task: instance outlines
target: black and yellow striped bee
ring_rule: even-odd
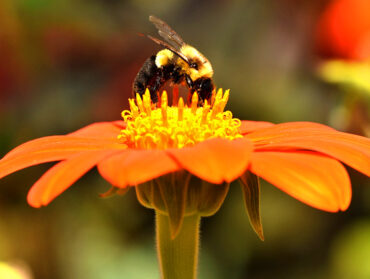
[[[158,100],[157,94],[168,80],[174,84],[186,84],[192,93],[196,91],[202,101],[209,99],[214,88],[212,78],[213,74],[213,70],[211,65],[207,58],[203,55],[195,48],[185,43],[181,37],[168,25],[160,19],[154,16],[150,16],[149,19],[155,26],[158,30],[159,34],[165,41],[153,37],[148,35],[151,40],[165,48],[161,50],[155,55],[153,55],[147,59],[141,68],[136,77],[133,84],[133,92],[143,95],[148,87],[152,100],[155,104]]]

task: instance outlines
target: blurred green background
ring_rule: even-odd
[[[157,34],[147,16],[153,14],[165,20],[190,44],[197,48],[209,58],[215,71],[214,79],[217,86],[232,89],[228,107],[238,118],[278,122],[295,121],[314,121],[332,125],[339,129],[366,134],[369,123],[369,95],[348,94],[345,89],[324,83],[317,75],[317,66],[323,58],[315,50],[315,32],[318,19],[328,1],[320,0],[260,0],[256,1],[230,0],[167,0],[159,1],[137,0],[0,0],[0,157],[18,144],[37,137],[67,133],[93,122],[119,119],[121,110],[127,108],[133,79],[147,57],[159,50],[155,44],[137,33]],[[8,176],[0,181],[0,262],[19,263],[32,273],[34,279],[114,279],[119,278],[142,279],[159,279],[154,240],[154,212],[140,206],[132,189],[126,196],[101,199],[97,195],[109,189],[109,185],[93,170],[47,207],[35,210],[26,204],[26,192],[50,165],[42,165]],[[201,241],[199,279],[320,278],[370,278],[370,179],[350,171],[353,185],[353,201],[347,212],[335,214],[321,212],[300,203],[267,183],[262,184],[262,213],[266,242],[259,241],[249,225],[238,184],[232,185],[230,193],[221,209],[215,216],[203,219]],[[348,113],[348,103],[357,105],[352,113]]]

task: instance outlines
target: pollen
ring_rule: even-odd
[[[210,102],[206,100],[201,105],[197,93],[195,93],[191,96],[189,104],[185,104],[183,98],[174,98],[172,106],[168,106],[168,99],[167,92],[163,91],[158,104],[152,104],[148,89],[142,97],[138,93],[135,99],[129,99],[130,110],[124,110],[121,115],[127,124],[117,137],[131,148],[144,149],[154,149],[181,148],[194,145],[205,140],[213,138],[222,138],[231,140],[243,137],[240,132],[241,121],[233,116],[230,111],[224,111],[226,105],[229,97],[229,89],[224,92],[220,88],[217,93],[213,92]],[[174,90],[174,97],[179,93]]]

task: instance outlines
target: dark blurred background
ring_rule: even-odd
[[[338,129],[369,136],[369,93],[325,82],[320,77],[317,68],[331,58],[358,59],[351,57],[336,57],[324,47],[331,47],[323,38],[330,39],[330,33],[319,33],[325,29],[320,20],[329,0],[260,0],[256,1],[228,0],[167,0],[159,1],[135,0],[0,0],[0,157],[18,144],[37,137],[67,133],[93,122],[119,119],[121,110],[127,108],[133,79],[147,57],[159,50],[157,46],[137,33],[156,35],[155,29],[147,19],[150,14],[156,15],[170,24],[185,40],[206,55],[212,63],[215,73],[214,79],[217,86],[232,89],[228,107],[238,118],[278,122],[295,121],[315,121],[331,125]],[[31,274],[33,279],[114,279],[119,278],[142,279],[159,279],[154,240],[154,213],[138,204],[133,190],[123,197],[100,199],[97,195],[109,189],[109,185],[93,170],[47,207],[35,210],[26,204],[26,192],[50,165],[42,165],[8,176],[0,181],[0,262],[15,265]],[[215,216],[203,219],[199,279],[316,278],[354,279],[370,278],[370,179],[350,170],[353,186],[353,201],[347,212],[334,214],[318,211],[300,203],[267,183],[262,184],[262,214],[266,241],[262,243],[253,232],[248,222],[238,185],[232,185],[230,193],[221,209]]]

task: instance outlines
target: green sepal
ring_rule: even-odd
[[[229,188],[229,183],[216,184],[212,184],[195,177],[192,177],[190,184],[188,193],[187,204],[187,213],[192,214],[200,214],[200,216],[205,217],[211,216],[215,214],[219,210],[225,199],[227,195]],[[192,180],[196,180],[193,182],[192,184]]]
[[[177,172],[170,176],[165,176],[162,181],[158,185],[167,214],[168,213],[170,228],[171,235],[171,239],[174,239],[178,234],[182,225],[185,213],[185,209],[187,197],[188,183],[184,183],[184,185],[178,185],[177,181],[181,181],[181,179],[185,179],[183,172]]]
[[[169,221],[171,234],[171,238],[174,239],[179,232],[184,219],[189,181],[190,175],[186,172],[177,172],[166,175],[154,180],[141,184],[136,187],[137,198],[142,205],[149,208],[153,208],[161,214],[169,217]]]
[[[109,190],[103,193],[102,193],[98,195],[102,198],[107,198],[111,197],[115,195],[119,195],[122,196],[126,194],[129,191],[130,187],[123,188],[119,188],[115,187],[112,186]]]
[[[259,178],[255,175],[249,172],[245,172],[240,178],[241,186],[243,193],[244,201],[247,213],[252,227],[260,239],[263,241],[264,239],[263,229],[261,220],[260,209],[260,187]]]
[[[171,236],[172,240],[176,237],[180,230],[185,216],[195,215],[204,216],[210,216],[216,213],[224,201],[229,189],[229,183],[218,184],[218,185],[209,183],[198,178],[185,171],[178,171],[138,185],[135,187],[138,200],[143,206],[153,209],[162,215],[168,216],[170,225]]]
[[[138,201],[145,207],[157,210],[158,211],[162,213],[160,214],[166,214],[166,209],[159,191],[157,183],[153,180],[150,181],[145,183],[140,184],[137,186],[135,188]]]

